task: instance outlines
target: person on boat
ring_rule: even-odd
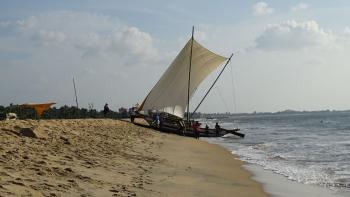
[[[209,127],[206,123],[205,129],[205,133],[208,138],[209,135]]]
[[[161,124],[159,111],[158,113],[157,111],[153,116],[153,120],[152,125],[153,123],[154,127],[160,128]]]
[[[193,128],[194,123],[195,124],[194,120],[190,120],[188,124],[190,124],[188,126]]]
[[[185,124],[183,120],[178,120],[177,123],[179,129],[177,130],[181,131],[184,131],[185,127]]]
[[[221,132],[221,127],[219,125],[217,121],[215,126],[216,136],[219,136],[220,130]]]
[[[158,121],[157,119],[158,123],[159,128],[162,128],[163,126],[163,119],[160,113],[157,113],[157,115]]]
[[[107,102],[104,106],[104,109],[103,112],[105,118],[106,116],[109,111],[108,103]]]
[[[195,121],[192,126],[196,139],[199,139],[199,135],[200,129],[199,131],[200,123],[197,121]]]

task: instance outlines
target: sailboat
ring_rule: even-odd
[[[191,116],[195,113],[219,78],[231,59],[233,54],[228,58],[222,56],[212,52],[203,46],[194,39],[194,27],[193,27],[191,37],[156,84],[151,90],[137,110],[135,116],[144,118],[152,127],[157,128],[163,131],[170,131],[180,133],[184,135],[191,136],[195,134],[191,126]],[[190,101],[197,88],[206,77],[224,63],[226,62],[218,77],[216,79],[203,98],[192,113],[190,113]],[[229,133],[236,134],[244,138],[244,134],[238,133],[238,129],[226,130],[222,129],[218,132],[216,129],[206,129],[201,131],[199,135],[208,137],[215,136],[222,136]]]

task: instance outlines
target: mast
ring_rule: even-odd
[[[227,61],[225,65],[215,80],[209,89],[206,93],[205,95],[195,109],[192,113],[190,117],[192,117],[197,110],[200,106],[213,87],[220,77],[223,72],[230,61],[233,55],[233,52]]]
[[[76,106],[78,109],[78,101],[76,89],[74,77],[73,78],[73,84],[75,96]]]
[[[187,97],[188,95],[187,102],[187,122],[189,122],[190,117],[189,110],[190,104],[189,106],[190,98],[190,90],[191,74],[192,58],[193,41],[194,39],[194,27],[193,25],[192,30],[191,43],[190,58],[189,72],[188,81],[188,93]]]

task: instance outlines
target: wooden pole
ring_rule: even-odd
[[[205,95],[195,109],[191,115],[191,118],[200,106],[213,87],[218,80],[221,75],[230,61],[233,55],[233,52],[227,61],[225,65],[221,71],[218,76],[213,83],[209,89],[206,93]]]
[[[187,102],[188,100],[187,104],[188,102],[187,109],[187,123],[189,122],[190,116],[189,112],[190,104],[190,90],[191,74],[192,58],[192,51],[193,47],[194,33],[194,27],[193,25],[192,30],[191,43],[190,58],[189,72],[188,81],[188,97]]]
[[[78,101],[76,88],[75,83],[74,76],[73,79],[73,84],[75,96],[76,105],[77,109],[79,108],[78,105]]]

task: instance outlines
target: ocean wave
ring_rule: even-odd
[[[213,140],[213,143],[218,143],[230,150],[242,160],[246,162],[259,165],[266,169],[282,175],[291,180],[306,184],[311,184],[318,185],[329,188],[349,188],[350,178],[350,131],[344,131],[344,128],[350,128],[350,113],[337,115],[337,113],[324,115],[309,113],[298,117],[285,115],[284,116],[270,115],[269,117],[256,115],[253,116],[235,117],[235,122],[239,122],[243,132],[250,134],[242,140],[229,139],[229,138]],[[319,123],[321,119],[324,123]]]

